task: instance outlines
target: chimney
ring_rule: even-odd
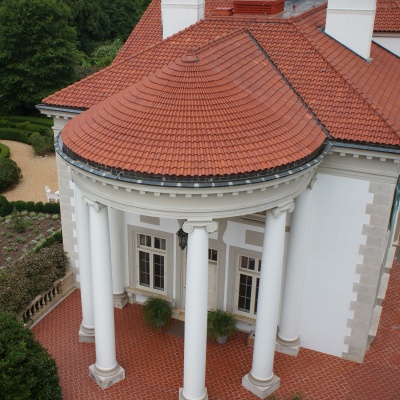
[[[373,32],[376,8],[376,0],[328,0],[328,4],[326,22],[325,33],[327,34],[366,60],[370,60],[370,51]]]
[[[204,0],[161,0],[161,11],[162,23],[163,39],[165,39],[195,23],[204,18]]]

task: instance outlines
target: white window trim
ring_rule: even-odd
[[[144,233],[138,231],[135,238],[136,254],[135,261],[136,259],[136,288],[146,292],[149,292],[157,294],[161,296],[165,296],[167,292],[167,259],[167,239],[161,235]],[[155,253],[164,257],[164,290],[156,289],[153,286],[154,270],[153,263],[153,256]],[[140,259],[139,254],[140,251],[148,252],[150,255],[150,286],[140,285],[140,272],[139,263]],[[165,250],[157,249],[153,247],[141,246],[139,239],[140,235],[151,236],[153,245],[155,237],[166,240]]]

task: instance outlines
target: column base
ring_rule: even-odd
[[[300,341],[299,337],[294,340],[289,341],[281,338],[280,338],[278,334],[276,338],[275,351],[285,354],[293,356],[297,356],[300,348]]]
[[[242,379],[242,386],[261,399],[265,399],[269,395],[275,391],[280,387],[280,378],[275,375],[267,382],[258,381],[253,378],[249,378],[250,373],[245,375]]]
[[[89,366],[89,375],[103,390],[111,386],[124,379],[125,379],[125,371],[119,364],[111,371],[102,371],[97,368],[95,364]]]
[[[124,292],[116,294],[113,294],[113,303],[115,308],[117,308],[122,309],[128,302],[128,296],[126,292],[124,290]]]
[[[207,390],[205,387],[205,392],[203,396],[201,398],[197,399],[192,399],[185,396],[184,396],[183,392],[183,388],[180,388],[179,391],[179,400],[208,400],[208,395]]]
[[[82,324],[81,323],[78,335],[79,337],[79,342],[86,343],[94,343],[95,341],[95,332],[93,327],[91,328],[87,327]]]

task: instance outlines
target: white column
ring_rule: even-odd
[[[110,234],[111,261],[112,269],[113,294],[114,306],[118,308],[122,308],[127,304],[128,300],[127,294],[125,290],[126,285],[125,284],[125,248],[124,244],[125,239],[124,234],[124,213],[120,210],[115,209],[111,207],[108,207],[109,226]]]
[[[308,242],[311,214],[311,203],[312,191],[307,187],[303,193],[295,199],[296,206],[292,217],[288,252],[282,304],[280,324],[277,338],[279,350],[285,353],[293,355],[297,355],[299,347],[299,336],[301,315],[303,294],[307,261]]]
[[[208,292],[208,234],[214,232],[218,226],[213,221],[201,222],[193,222],[189,221],[184,223],[183,229],[188,235],[187,265],[186,282],[185,317],[184,358],[184,384],[180,391],[179,399],[184,400],[198,400],[209,399],[205,385],[206,352],[207,334],[207,314]]]
[[[264,398],[277,389],[280,385],[280,380],[273,372],[273,368],[276,334],[279,312],[281,289],[282,271],[284,251],[286,216],[287,211],[292,211],[295,203],[291,203],[268,211],[266,216],[265,229],[259,287],[255,335],[252,368],[250,372],[242,378],[242,385],[260,398]]]
[[[119,365],[116,359],[114,316],[112,282],[109,230],[107,207],[85,198],[85,202],[89,205],[90,227],[90,241],[92,268],[93,302],[95,328],[96,334],[95,338],[96,356],[96,363],[89,367],[89,374],[103,389],[112,385],[125,378],[125,371]]]
[[[90,245],[89,218],[89,210],[83,201],[82,193],[79,188],[75,185],[75,201],[76,215],[77,237],[79,260],[80,291],[81,295],[82,321],[79,332],[79,342],[94,342],[94,326],[93,303],[92,280]]]

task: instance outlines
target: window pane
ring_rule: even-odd
[[[253,258],[249,258],[249,262],[248,267],[249,270],[253,270],[254,272],[255,268],[256,260]]]
[[[248,257],[242,256],[240,256],[240,268],[244,269],[248,269],[248,259],[249,261]]]
[[[139,242],[141,246],[151,247],[151,236],[140,234],[139,237]]]
[[[259,290],[259,283],[260,279],[258,277],[256,280],[256,288],[255,301],[254,310],[254,314],[257,314],[258,296]]]
[[[213,261],[217,262],[218,258],[218,251],[214,249],[209,249],[208,254],[208,259],[211,261]]]
[[[149,287],[150,285],[150,254],[146,252],[140,251],[139,252],[139,281],[140,285],[146,286]]]
[[[261,260],[259,260],[258,263],[258,270],[260,273],[261,269]]]
[[[164,290],[164,256],[155,254],[153,256],[153,261],[154,275],[153,280],[154,278],[154,289],[163,290]]]
[[[239,286],[238,309],[242,311],[249,312],[250,312],[251,300],[252,285],[253,277],[248,275],[242,274],[240,274]]]
[[[161,238],[155,237],[154,238],[154,248],[164,250],[166,249],[166,240]]]

